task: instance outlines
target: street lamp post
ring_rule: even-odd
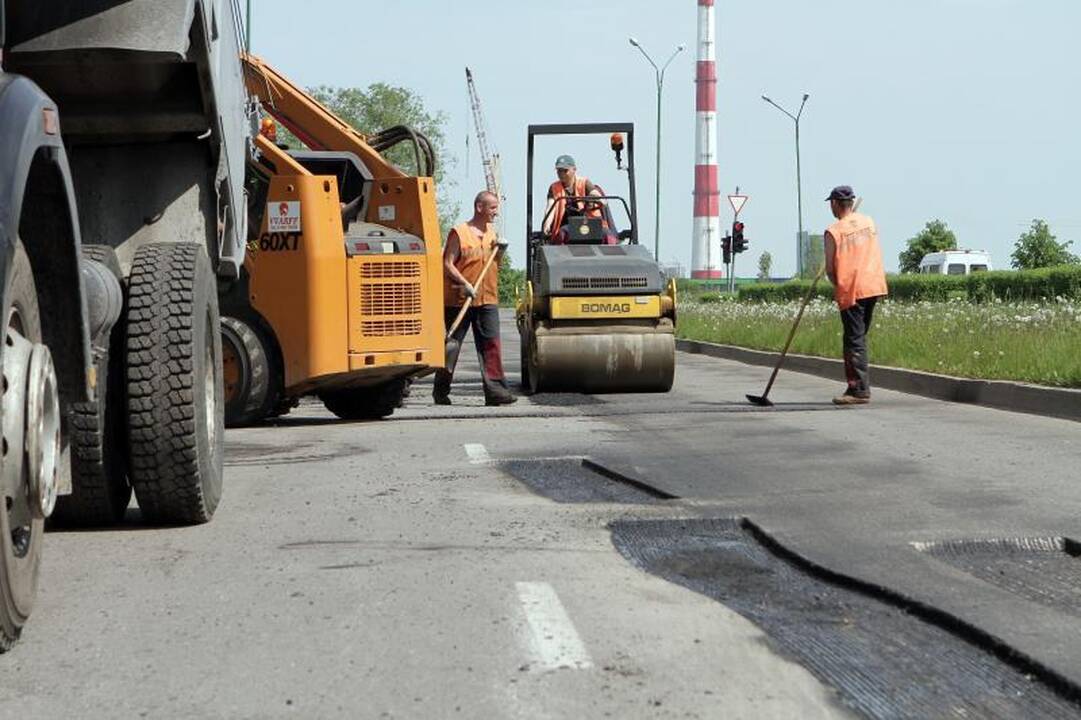
[[[246,7],[245,34],[245,52],[250,53],[251,51],[251,0],[247,0]]]
[[[656,152],[656,189],[655,212],[655,260],[660,263],[659,248],[661,167],[661,133],[662,111],[662,95],[664,75],[667,68],[676,56],[686,48],[683,44],[678,45],[663,65],[659,68],[643,47],[634,37],[629,37],[629,42],[632,46],[639,50],[655,70],[657,89],[657,129]]]
[[[801,278],[804,272],[803,263],[803,248],[802,244],[803,236],[802,202],[801,193],[800,160],[799,137],[800,139],[799,122],[805,105],[810,95],[804,92],[798,112],[794,115],[763,94],[762,99],[782,112],[794,121],[795,128],[797,190],[798,221],[797,258],[797,273]]]

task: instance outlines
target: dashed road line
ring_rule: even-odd
[[[587,669],[593,667],[593,662],[556,592],[550,584],[541,582],[516,582],[516,588],[529,628],[529,649],[534,657],[535,665],[542,669],[549,670],[562,668]]]
[[[477,443],[466,443],[463,446],[466,453],[473,464],[478,464],[489,463],[492,459],[484,445]]]

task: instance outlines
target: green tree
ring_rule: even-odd
[[[764,251],[760,256],[758,263],[759,270],[756,278],[760,281],[768,281],[771,275],[772,258],[770,253],[768,251]]]
[[[1069,252],[1068,248],[1073,241],[1059,243],[1044,220],[1034,219],[1029,230],[1022,234],[1018,239],[1011,257],[1013,268],[1024,270],[1079,263],[1078,257]]]
[[[957,249],[957,240],[955,235],[944,222],[937,218],[926,223],[925,227],[915,236],[908,240],[906,249],[899,254],[900,273],[918,273],[921,261],[925,254]]]
[[[406,125],[426,136],[431,143],[436,159],[434,176],[441,231],[443,238],[458,220],[460,205],[451,200],[454,183],[447,171],[455,165],[456,160],[448,150],[445,131],[448,118],[445,112],[428,110],[420,96],[410,89],[382,83],[375,83],[363,88],[349,88],[322,86],[307,89],[309,94],[341,119],[362,133],[369,135],[399,125]],[[418,173],[416,157],[412,143],[404,142],[387,151],[384,156],[392,163],[413,176]],[[279,128],[278,141],[295,148],[304,147],[302,143],[284,128]]]

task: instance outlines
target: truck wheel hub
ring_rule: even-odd
[[[25,443],[28,465],[29,498],[34,516],[40,518],[48,517],[56,505],[61,452],[61,421],[58,385],[55,370],[48,347],[42,344],[35,344],[30,354],[26,399],[26,420]]]

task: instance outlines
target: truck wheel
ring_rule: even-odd
[[[96,401],[73,404],[71,414],[72,494],[58,498],[56,509],[49,522],[70,526],[98,526],[122,521],[131,497],[131,488],[128,482],[124,414],[124,324],[121,319],[112,329],[105,354],[96,360],[98,391]],[[83,257],[102,263],[123,283],[122,272],[114,250],[110,246],[84,245],[82,249]]]
[[[2,486],[4,506],[0,507],[0,653],[10,649],[18,638],[32,608],[37,585],[43,536],[43,520],[35,517],[32,511],[22,432],[26,424],[26,391],[20,391],[17,378],[26,383],[29,358],[24,340],[40,344],[42,336],[36,290],[28,257],[20,241],[16,246],[4,301],[3,397]]]
[[[404,396],[407,380],[398,379],[373,387],[333,391],[320,394],[320,398],[328,410],[343,420],[369,420],[387,417],[404,404]]]
[[[226,427],[237,427],[252,424],[270,416],[278,401],[276,374],[272,359],[273,355],[264,332],[257,322],[224,315],[221,320],[225,414],[224,419]]]
[[[127,315],[127,373],[129,468],[131,483],[144,518],[150,522],[196,524],[210,521],[222,493],[224,423],[221,339],[216,284],[204,249],[193,243],[149,243],[136,251],[129,280],[129,309]]]

